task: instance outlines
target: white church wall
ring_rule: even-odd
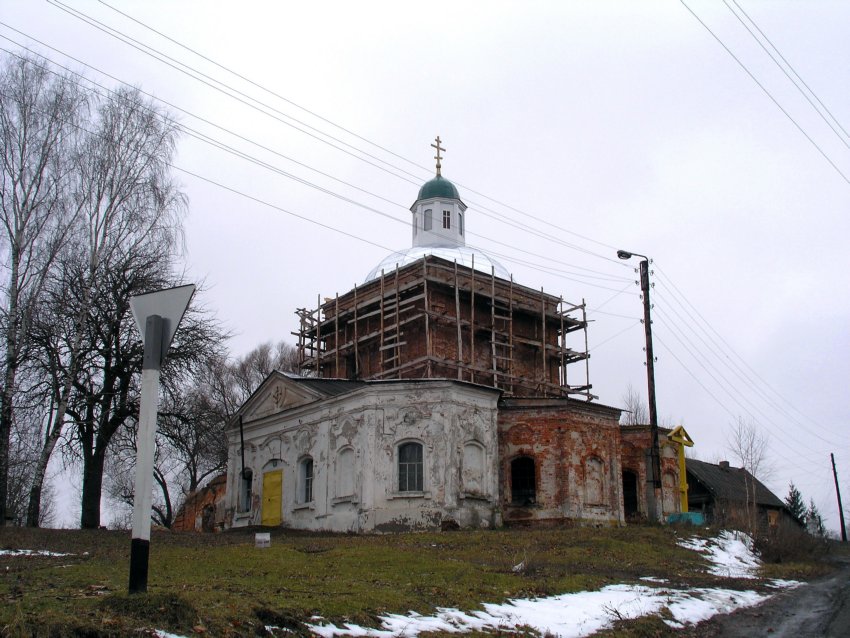
[[[247,465],[253,472],[251,511],[238,512],[238,495],[241,478],[241,458],[238,426],[229,430],[228,506],[233,526],[256,525],[265,518],[262,469],[271,459],[278,459],[283,473],[280,507],[281,525],[302,529],[341,531],[386,531],[433,528],[443,525],[466,527],[498,525],[498,495],[496,411],[497,392],[469,384],[434,380],[420,381],[369,383],[357,391],[270,414],[259,408],[262,418],[243,422]],[[408,451],[421,452],[421,460],[405,464],[400,477],[400,447],[408,443]],[[305,461],[311,461],[310,500],[304,500]],[[477,467],[464,470],[464,448],[471,446]],[[476,478],[474,487],[466,490],[463,475]]]

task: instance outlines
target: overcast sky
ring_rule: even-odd
[[[467,241],[504,263],[518,282],[588,306],[591,382],[601,402],[619,407],[628,385],[646,393],[642,309],[634,267],[615,258],[618,247],[652,257],[658,412],[663,422],[685,425],[702,460],[732,459],[725,443],[732,423],[754,421],[769,439],[770,487],[783,498],[791,481],[839,528],[829,453],[835,452],[844,496],[850,500],[850,392],[850,277],[850,90],[850,2],[676,1],[636,2],[170,2],[5,0],[0,11],[0,47],[17,51],[23,45],[108,87],[131,83],[163,100],[182,125],[232,148],[243,158],[183,134],[175,173],[189,198],[185,262],[192,279],[206,282],[202,300],[236,333],[230,348],[241,355],[265,340],[294,340],[295,309],[348,290],[390,251],[410,246],[409,211],[420,185],[433,174],[433,138],[439,134],[446,150],[442,174],[456,183],[469,208]],[[804,97],[745,28],[769,40],[810,90]],[[104,32],[108,27],[137,42],[128,45]],[[172,59],[166,63],[141,51],[145,45]]]

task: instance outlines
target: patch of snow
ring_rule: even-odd
[[[424,616],[411,611],[407,615],[393,614],[381,617],[381,629],[368,628],[346,623],[341,627],[331,624],[308,625],[311,631],[325,638],[342,635],[373,638],[412,637],[424,632],[441,631],[451,633],[496,630],[508,631],[523,626],[529,626],[540,632],[564,638],[582,638],[609,627],[618,619],[631,619],[659,612],[666,607],[674,619],[667,621],[671,626],[680,627],[706,619],[717,613],[727,613],[735,609],[757,604],[769,597],[752,591],[740,591],[721,589],[672,590],[622,584],[608,586],[598,591],[588,591],[543,598],[512,600],[504,604],[484,604],[484,611],[463,612],[456,609],[440,608],[434,616]]]
[[[61,557],[73,555],[66,553],[60,553],[43,550],[38,550],[18,549],[16,550],[0,550],[0,555],[21,556],[38,556]]]
[[[618,619],[630,619],[657,613],[666,608],[672,618],[664,619],[668,625],[679,628],[708,619],[713,615],[759,604],[771,596],[753,591],[741,591],[719,588],[699,588],[683,590],[635,585],[620,584],[607,586],[598,591],[588,591],[543,598],[510,600],[503,604],[483,604],[484,611],[465,612],[449,608],[438,608],[436,614],[427,617],[411,611],[407,614],[391,614],[381,617],[381,629],[369,628],[346,623],[341,626],[317,623],[308,625],[311,631],[324,638],[342,635],[375,638],[412,637],[424,632],[440,631],[450,633],[496,630],[509,631],[522,626],[529,626],[540,632],[564,638],[582,638],[609,627]],[[703,553],[712,564],[709,570],[712,574],[742,578],[756,578],[760,562],[753,552],[751,539],[746,534],[724,531],[715,539],[694,538],[680,541],[679,545]],[[769,583],[772,588],[797,587],[799,582],[774,580]],[[663,584],[665,579],[648,576],[640,579],[645,582]]]
[[[176,634],[171,633],[161,630],[154,630],[154,635],[158,638],[185,638],[187,637]]]
[[[757,572],[761,563],[752,548],[753,544],[752,540],[746,533],[723,530],[715,539],[695,538],[679,541],[679,546],[696,551],[705,555],[712,565],[708,570],[711,574],[728,577],[753,579],[758,577]]]

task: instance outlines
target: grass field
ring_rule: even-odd
[[[753,581],[738,582],[705,574],[701,556],[677,546],[676,539],[694,532],[667,527],[633,526],[617,529],[565,528],[541,530],[517,529],[358,536],[301,533],[274,529],[270,548],[254,548],[254,529],[211,535],[155,532],[152,537],[148,594],[127,596],[130,539],[128,532],[0,528],[0,549],[48,550],[65,556],[0,554],[0,633],[4,636],[139,636],[154,628],[186,635],[231,636],[265,635],[264,625],[276,625],[304,633],[302,622],[318,615],[329,621],[376,625],[376,616],[389,612],[432,612],[437,606],[476,610],[482,603],[595,589],[611,583],[632,583],[645,576],[665,577],[673,587],[753,587]],[[770,577],[806,579],[827,569],[820,563],[770,565]],[[613,635],[664,635],[666,626],[655,618],[623,624]],[[512,569],[524,562],[521,573]]]

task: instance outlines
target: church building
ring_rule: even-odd
[[[437,137],[436,176],[421,187],[411,210],[411,248],[390,254],[367,275],[364,283],[311,309],[299,308],[300,326],[297,334],[301,376],[273,372],[247,401],[228,428],[229,447],[226,507],[227,526],[278,525],[302,529],[361,532],[573,522],[582,524],[617,525],[625,523],[619,409],[595,403],[589,381],[585,305],[519,284],[498,261],[466,243],[467,208],[454,184],[441,175],[441,146]]]

